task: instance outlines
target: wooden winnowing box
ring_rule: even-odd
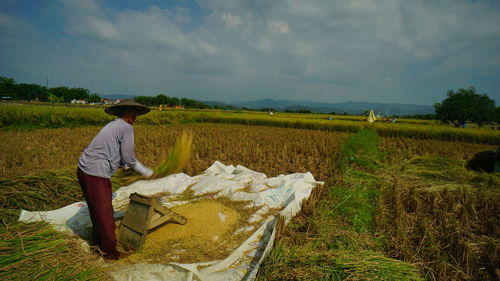
[[[186,218],[162,206],[159,202],[157,197],[152,197],[141,195],[137,193],[130,194],[130,203],[123,219],[120,225],[118,237],[119,242],[126,246],[135,250],[140,250],[145,242],[148,231],[157,227],[169,221],[172,221],[183,225],[187,222]]]

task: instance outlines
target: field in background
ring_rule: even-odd
[[[281,174],[310,171],[317,180],[325,181],[323,188],[318,188],[299,214],[288,227],[282,227],[276,246],[260,272],[261,280],[378,280],[493,280],[499,250],[499,177],[465,171],[463,162],[479,151],[496,149],[498,135],[495,131],[476,129],[457,129],[430,123],[371,124],[354,120],[325,120],[328,115],[280,114],[271,115],[253,112],[195,111],[154,112],[139,118],[136,126],[136,153],[139,160],[153,167],[163,161],[181,132],[187,130],[194,133],[193,155],[183,172],[192,175],[200,173],[217,160],[225,164],[242,165],[272,177]],[[12,269],[27,270],[10,264],[5,258],[15,255],[19,260],[18,265],[35,262],[20,249],[14,230],[27,236],[23,239],[38,235],[31,227],[12,225],[18,207],[30,210],[49,210],[82,200],[75,174],[76,162],[82,150],[111,117],[94,108],[39,107],[25,106],[19,111],[0,105],[0,123],[11,128],[0,132],[0,137],[4,140],[0,146],[0,216],[8,226],[0,229],[1,238],[10,243],[9,254],[0,260],[0,276],[10,276]],[[75,248],[70,243],[43,251],[41,265],[52,263],[50,254]],[[99,279],[102,273],[94,267],[81,267],[83,280]],[[77,276],[78,272],[68,272],[62,260],[60,270],[48,276]],[[412,130],[417,135],[406,137]],[[377,131],[361,131],[370,127]]]
[[[364,129],[375,129],[381,137],[407,137],[411,138],[456,141],[490,144],[494,145],[500,143],[500,131],[496,130],[476,128],[472,129],[456,128],[436,123],[432,121],[399,119],[396,123],[376,122],[372,124],[363,121],[363,117],[355,116],[333,116],[335,120],[326,120],[329,115],[276,113],[272,115],[261,112],[206,110],[191,110],[159,111],[154,110],[150,113],[137,119],[138,124],[162,125],[169,124],[202,123],[223,123],[307,129],[346,132],[357,132]],[[15,128],[52,128],[103,125],[113,118],[105,114],[101,107],[84,106],[72,107],[53,106],[11,105],[1,105],[0,110],[0,126]]]

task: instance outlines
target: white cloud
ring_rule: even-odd
[[[222,14],[221,18],[223,21],[226,27],[231,28],[235,28],[242,24],[243,22],[241,18],[237,16],[235,16],[229,13],[225,13],[223,14]]]
[[[273,33],[276,34],[286,34],[290,33],[290,29],[288,24],[282,21],[269,21],[267,24],[268,29]]]
[[[204,41],[199,44],[198,48],[203,54],[212,55],[216,55],[217,53],[217,48],[213,45],[207,42]]]

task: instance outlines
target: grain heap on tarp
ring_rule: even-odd
[[[116,218],[122,217],[129,202],[129,195],[135,192],[148,196],[163,194],[159,203],[187,217],[188,221],[184,226],[166,225],[150,233],[147,238],[145,249],[111,266],[109,274],[118,280],[254,280],[260,264],[272,247],[279,215],[286,223],[300,211],[302,201],[309,197],[313,188],[319,184],[310,173],[299,173],[268,178],[264,174],[253,171],[241,166],[224,165],[220,162],[216,162],[202,174],[192,177],[181,173],[149,181],[139,181],[121,188],[113,194],[113,203]],[[35,221],[44,220],[54,225],[57,230],[70,231],[80,236],[86,235],[91,227],[87,206],[84,202],[79,202],[57,210],[45,212],[33,212],[21,211],[20,221]],[[206,225],[208,219],[219,227],[210,228]],[[183,230],[183,235],[174,233],[182,227],[189,227]],[[180,235],[170,240],[167,235]],[[195,218],[203,215],[199,221]]]
[[[168,223],[150,232],[141,250],[133,253],[125,259],[118,261],[122,263],[131,263],[146,262],[150,263],[171,262],[191,263],[198,262],[205,262],[226,257],[251,235],[250,231],[240,231],[235,235],[237,230],[247,225],[249,217],[255,212],[257,208],[245,208],[248,202],[236,202],[223,198],[211,199],[205,198],[174,207],[171,210],[185,217],[189,223],[184,225],[173,223]]]

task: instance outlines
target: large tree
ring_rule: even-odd
[[[481,124],[488,121],[491,115],[491,111],[495,109],[495,101],[489,98],[487,94],[478,94],[474,87],[466,89],[461,88],[455,92],[452,90],[447,91],[447,98],[440,103],[434,105],[437,118],[444,122],[451,122],[457,127],[467,122],[473,122]]]
[[[14,79],[9,78],[1,76],[0,77],[0,95],[3,96],[9,96],[7,97],[15,98],[15,87],[16,83]]]
[[[46,88],[46,87],[35,84],[20,83],[20,84],[15,85],[15,98],[21,100],[27,100],[31,101],[34,100],[43,101],[47,101],[48,99],[48,92]]]
[[[89,90],[84,88],[69,88],[65,86],[60,86],[62,87],[51,88],[50,91],[53,94],[63,101],[66,102],[70,102],[73,100],[86,100],[89,98],[90,94]]]
[[[489,117],[490,121],[496,122],[496,123],[500,124],[500,106],[498,106],[493,110],[491,111]]]

